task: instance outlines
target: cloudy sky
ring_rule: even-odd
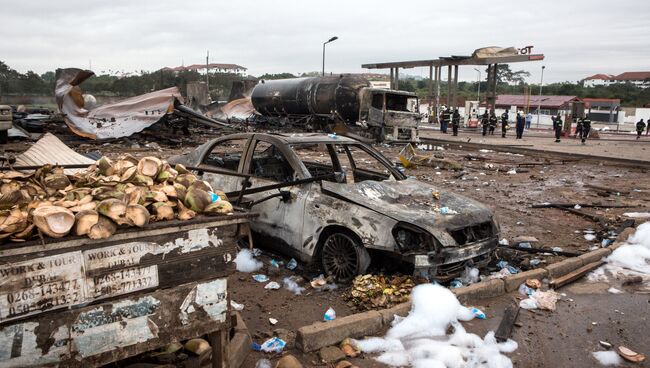
[[[534,51],[546,54],[546,61],[512,65],[513,69],[523,69],[531,72],[530,82],[539,81],[541,65],[546,65],[545,82],[574,81],[599,72],[615,74],[625,71],[650,70],[650,0],[562,0],[510,1],[500,0],[412,1],[358,0],[261,0],[255,1],[187,0],[183,1],[143,0],[82,1],[78,0],[3,1],[0,29],[0,59],[21,72],[32,70],[40,73],[60,67],[92,67],[95,72],[111,70],[156,70],[162,67],[205,62],[206,51],[210,50],[210,62],[234,63],[247,67],[250,74],[315,71],[321,68],[322,43],[334,35],[340,39],[328,45],[326,69],[332,72],[362,72],[361,63],[427,59],[450,55],[469,55],[475,48],[493,45],[518,47],[534,45]],[[477,73],[470,67],[460,67],[460,79],[475,80]],[[406,70],[407,74],[426,76],[428,72],[422,68]]]

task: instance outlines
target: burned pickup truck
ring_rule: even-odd
[[[320,134],[277,134],[241,133],[218,138],[206,143],[187,155],[171,157],[169,161],[197,168],[203,179],[235,196],[245,187],[241,198],[261,215],[250,223],[253,232],[273,240],[264,242],[282,253],[322,267],[324,271],[340,280],[347,280],[366,271],[375,255],[387,255],[414,267],[415,273],[442,281],[455,277],[469,265],[480,268],[487,265],[497,244],[499,229],[492,212],[484,205],[447,190],[407,177],[396,168],[392,162],[371,146],[348,137]],[[234,175],[222,175],[230,171]]]

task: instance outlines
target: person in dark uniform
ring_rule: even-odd
[[[442,107],[440,112],[438,118],[440,125],[440,131],[443,132],[444,121],[445,113],[445,109],[446,108]]]
[[[637,138],[635,139],[640,139],[641,135],[646,128],[646,124],[642,118],[640,121],[636,123]]]
[[[452,116],[451,120],[452,124],[453,136],[458,136],[458,132],[460,124],[460,115],[458,109],[455,109]]]
[[[489,115],[487,109],[481,117],[482,131],[482,135],[485,136],[486,136],[489,123]]]
[[[492,111],[489,120],[489,133],[490,135],[494,135],[494,132],[497,126],[498,122],[498,120],[494,112],[495,111]]]
[[[447,107],[444,114],[445,114],[444,118],[445,122],[444,124],[443,133],[447,134],[448,127],[452,117],[452,112],[450,108],[451,107]]]
[[[506,137],[506,133],[508,126],[508,124],[509,110],[506,110],[501,116],[501,122],[502,138],[504,138]]]
[[[576,138],[581,138],[582,136],[583,122],[583,118],[577,116],[574,118],[576,125]]]
[[[516,118],[516,139],[521,139],[523,138],[523,134],[526,122],[526,118],[519,112],[518,111]]]
[[[563,122],[560,115],[559,114],[554,118],[553,123],[553,128],[555,132],[555,138],[556,138],[555,142],[560,142],[560,138],[563,126]]]
[[[581,119],[580,120],[582,126],[580,138],[583,145],[586,144],[586,140],[590,132],[591,126],[591,121],[588,116],[589,115],[585,115],[585,117]]]

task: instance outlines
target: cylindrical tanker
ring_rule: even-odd
[[[351,75],[342,75],[340,76],[312,77],[262,81],[253,88],[251,95],[251,100],[254,107],[260,114],[267,116],[294,116],[317,115],[336,115],[347,123],[355,123],[359,118],[359,112],[361,100],[361,94],[363,89],[371,86],[369,82],[363,77]]]

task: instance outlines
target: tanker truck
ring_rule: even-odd
[[[409,92],[372,87],[369,81],[362,77],[353,75],[311,77],[260,81],[251,91],[251,102],[258,114],[257,118],[270,123],[289,124],[313,131],[335,132],[339,134],[355,135],[378,141],[418,141],[418,125],[420,118],[417,94]]]

